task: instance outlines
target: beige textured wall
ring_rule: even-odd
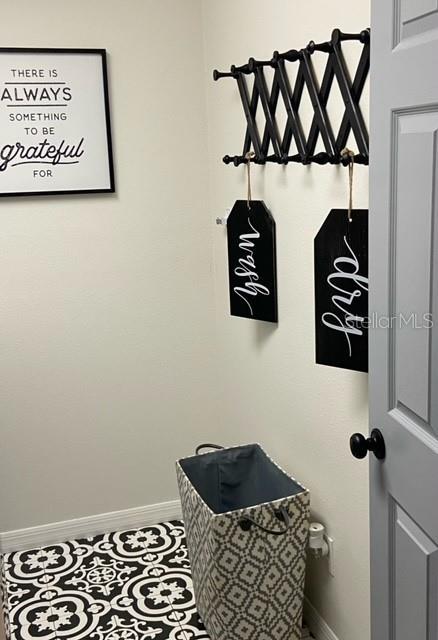
[[[367,432],[367,375],[314,365],[313,239],[331,208],[345,206],[347,174],[345,168],[292,165],[282,168],[276,165],[253,168],[253,197],[264,199],[276,219],[278,264],[279,327],[228,317],[226,231],[219,227],[214,232],[216,310],[221,356],[221,377],[227,387],[223,406],[226,441],[260,441],[282,464],[310,488],[314,517],[326,523],[335,541],[335,578],[330,577],[324,562],[314,563],[309,572],[307,590],[310,599],[342,640],[369,640],[368,509],[367,464],[352,459],[348,446],[349,435],[355,431]],[[221,158],[225,153],[240,153],[243,140],[244,119],[234,80],[211,81],[211,73],[214,68],[226,71],[231,63],[244,64],[250,55],[265,60],[276,49],[282,51],[303,46],[311,39],[322,41],[329,37],[333,28],[338,27],[345,31],[359,31],[369,25],[369,1],[283,0],[222,0],[218,2],[204,1],[205,78],[208,102],[210,221],[217,215],[223,215],[235,199],[245,197],[245,169],[222,165]],[[355,199],[357,207],[368,207],[368,168],[356,167]],[[335,101],[329,112],[336,123],[342,115],[341,104],[334,93]],[[304,122],[308,123],[310,111],[304,104]]]
[[[117,195],[8,199],[0,201],[0,409],[0,532],[176,498],[173,461],[200,440],[210,439],[215,411],[212,361],[213,335],[210,227],[206,209],[205,117],[202,70],[201,8],[199,0],[57,1],[2,0],[0,28],[1,46],[102,47],[108,49]]]

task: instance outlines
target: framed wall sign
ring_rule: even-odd
[[[276,255],[275,221],[263,201],[251,200],[249,209],[247,200],[237,200],[234,204],[227,221],[228,258],[229,278],[230,309],[231,315],[276,323],[278,321],[277,304]]]
[[[352,209],[350,222],[348,209],[332,209],[315,238],[314,246],[316,363],[331,366],[366,372],[368,367],[368,210]]]
[[[114,192],[114,181],[106,58],[105,49],[38,49],[0,48],[0,196]]]

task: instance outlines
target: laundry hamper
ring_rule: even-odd
[[[273,462],[257,443],[225,449],[212,445],[201,445],[197,450],[197,455],[179,460],[177,464],[177,475],[192,571],[193,582],[198,611],[212,640],[300,640],[306,552],[309,524],[309,492]],[[218,450],[198,455],[199,451],[207,447]]]

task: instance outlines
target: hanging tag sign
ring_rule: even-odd
[[[228,255],[230,305],[231,315],[236,316],[277,323],[276,241],[275,234],[275,221],[262,200],[253,200],[249,203],[245,200],[237,200],[233,207],[227,221]]]
[[[354,209],[350,211],[343,209],[332,209],[314,240],[315,310],[316,363],[326,365],[360,371],[368,372],[368,210]]]

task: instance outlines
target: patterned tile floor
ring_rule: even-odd
[[[208,636],[196,611],[183,525],[179,520],[140,529],[101,535],[94,537],[3,556],[1,582],[4,599],[7,636],[11,640],[208,640]]]

